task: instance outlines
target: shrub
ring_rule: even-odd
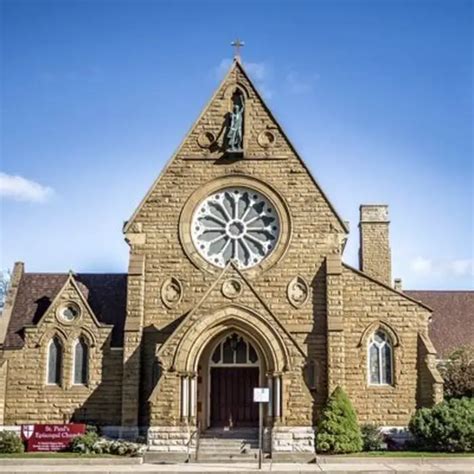
[[[370,424],[365,424],[361,426],[361,432],[363,443],[363,451],[381,451],[387,448],[386,441],[385,443],[384,437],[380,430],[376,425]]]
[[[357,422],[356,414],[350,400],[341,388],[337,387],[331,395],[328,400],[318,424],[318,428],[316,438],[316,448],[318,452],[325,452],[337,454],[357,452],[362,450],[362,440],[360,428]]]
[[[474,346],[464,346],[451,353],[443,363],[439,365],[440,372],[444,380],[444,393],[446,398],[451,398],[474,397]]]
[[[140,444],[121,440],[109,440],[105,438],[99,437],[96,431],[90,431],[84,435],[74,438],[71,444],[71,450],[74,452],[84,454],[108,454],[124,456],[138,456],[142,454],[145,449],[145,446]]]
[[[95,443],[99,440],[98,434],[94,431],[87,431],[86,434],[75,437],[71,442],[70,449],[72,452],[84,454],[90,454],[95,452],[94,447]]]
[[[24,445],[20,437],[16,433],[8,431],[0,431],[0,453],[22,453],[24,450]]]
[[[471,452],[474,448],[474,398],[453,399],[455,398],[443,402],[431,408],[424,408],[417,411],[410,421],[409,428],[414,437],[415,443],[418,448],[433,451],[448,451],[452,452],[461,451]]]

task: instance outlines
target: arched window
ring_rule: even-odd
[[[213,353],[211,359],[211,365],[258,365],[258,356],[256,351],[252,345],[241,336],[235,333],[233,333],[224,339],[218,344]]]
[[[387,333],[381,330],[377,330],[370,338],[368,346],[369,372],[369,383],[373,385],[391,385],[393,380],[393,353],[391,341]]]
[[[82,337],[77,340],[74,349],[74,356],[73,379],[73,384],[84,385],[87,383],[88,371],[88,345]]]
[[[54,337],[49,344],[48,350],[47,373],[47,383],[49,384],[60,385],[61,381],[62,362],[63,354],[62,346],[60,341],[58,337]]]

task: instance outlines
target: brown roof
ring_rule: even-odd
[[[474,344],[474,291],[404,291],[407,295],[424,303],[433,309],[432,320],[429,331],[430,337],[437,351],[440,356],[446,356],[453,350],[463,345]]]
[[[25,273],[21,279],[4,344],[4,348],[18,348],[23,346],[23,329],[25,325],[37,324],[67,280],[68,274],[40,273]],[[94,313],[100,323],[113,325],[111,346],[121,347],[123,343],[123,332],[126,310],[127,274],[75,274],[74,278]]]

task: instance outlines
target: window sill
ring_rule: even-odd
[[[391,384],[368,384],[367,387],[368,389],[381,390],[391,390],[395,389],[395,385]]]

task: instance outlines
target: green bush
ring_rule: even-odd
[[[24,450],[24,445],[20,437],[16,433],[8,431],[0,431],[0,453],[22,453]]]
[[[474,398],[464,398],[445,401],[431,408],[424,408],[417,411],[410,421],[409,428],[414,437],[416,446],[420,449],[435,451],[464,452],[471,452],[474,448]]]
[[[445,398],[451,398],[474,397],[474,346],[463,346],[450,353],[446,359],[439,365],[439,369],[444,381],[444,392]]]
[[[71,450],[74,452],[84,454],[108,454],[124,456],[138,456],[142,454],[145,448],[145,445],[121,440],[109,440],[98,435],[96,431],[89,431],[84,435],[74,438],[71,444]]]
[[[363,443],[363,451],[380,451],[384,450],[388,447],[385,442],[384,437],[380,430],[376,425],[370,424],[365,424],[361,426],[361,432]]]
[[[319,452],[324,452],[337,454],[358,452],[362,450],[362,438],[355,411],[349,399],[343,390],[338,386],[331,395],[328,400],[319,422],[316,437],[316,450]]]
[[[94,453],[94,447],[95,443],[99,440],[99,435],[94,431],[87,431],[86,434],[75,437],[71,442],[70,446],[70,450],[75,453],[88,454]]]

